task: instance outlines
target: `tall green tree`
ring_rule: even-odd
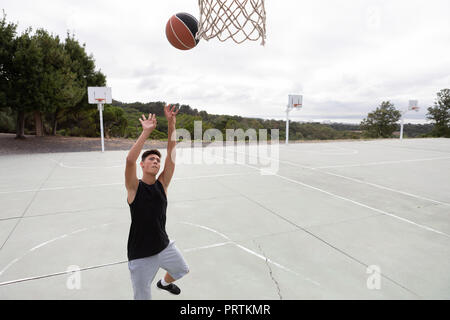
[[[124,136],[126,128],[127,128],[128,122],[125,116],[125,112],[121,107],[109,106],[105,106],[103,114],[103,118],[105,137],[107,138]]]
[[[450,126],[449,128],[450,120],[450,89],[443,89],[437,93],[437,97],[434,104],[434,107],[429,107],[428,109],[427,118],[434,122],[434,127],[432,133],[435,136],[439,136],[450,137]]]
[[[15,41],[17,29],[17,24],[6,22],[6,15],[3,10],[3,16],[0,22],[0,108],[8,107],[7,101],[8,101],[9,92],[11,89],[9,82],[12,76],[12,69],[14,53],[15,51],[16,41]]]
[[[97,110],[97,106],[88,104],[87,87],[94,86],[106,86],[106,77],[100,70],[96,71],[95,61],[93,56],[86,53],[86,44],[81,45],[76,39],[74,35],[67,34],[65,41],[64,48],[69,55],[72,62],[71,70],[77,74],[77,81],[79,82],[79,86],[84,88],[83,90],[81,99],[76,103],[66,108],[62,108],[56,109],[53,115],[53,133],[56,134],[56,122],[62,128],[81,127],[87,117],[90,117],[92,110]],[[98,129],[98,135],[100,135],[100,131]]]
[[[59,105],[55,110],[52,116],[52,133],[56,135],[58,121],[62,121],[64,126],[73,121],[85,117],[85,115],[79,114],[97,108],[95,106],[88,104],[87,93],[87,87],[92,86],[106,86],[106,76],[99,71],[95,71],[95,61],[92,55],[86,54],[85,44],[81,45],[75,38],[75,36],[68,33],[64,43],[64,48],[71,60],[70,69],[76,75],[75,82],[76,84],[71,96],[70,103],[63,105]]]
[[[77,74],[71,70],[72,61],[64,47],[58,36],[54,36],[42,29],[38,29],[33,37],[39,46],[41,53],[40,65],[41,69],[38,80],[34,85],[39,89],[39,94],[32,97],[35,102],[34,112],[36,129],[36,136],[44,135],[42,114],[53,114],[59,108],[63,108],[74,104],[80,100],[84,92],[84,89],[77,80]]]
[[[3,16],[0,22],[0,108],[9,108],[13,113],[17,114],[16,134],[16,138],[24,138],[24,130],[25,116],[26,112],[32,108],[32,105],[28,98],[28,92],[33,92],[33,88],[29,87],[27,83],[27,77],[33,78],[34,74],[39,72],[37,62],[39,59],[39,51],[36,45],[32,40],[30,36],[31,29],[27,29],[17,38],[17,24],[7,22],[5,13],[3,10]]]
[[[40,80],[40,75],[42,71],[41,60],[42,62],[42,54],[37,42],[31,35],[31,29],[29,28],[23,32],[20,36],[15,39],[15,43],[11,68],[10,76],[8,80],[8,89],[6,93],[7,104],[12,108],[17,115],[16,134],[16,138],[24,139],[25,117],[27,113],[33,111],[36,107],[36,100],[40,95],[39,86],[35,86]]]
[[[70,107],[79,106],[84,97],[84,105],[95,108],[87,104],[87,86],[105,85],[106,77],[100,72],[95,70],[95,64],[92,56],[87,56],[84,50],[73,37],[68,36],[66,43],[62,43],[58,36],[54,36],[42,29],[38,29],[33,36],[31,28],[26,29],[20,36],[16,35],[17,25],[6,21],[5,12],[0,22],[0,107],[7,108],[17,115],[16,132],[16,138],[24,138],[25,117],[31,113],[34,117],[37,135],[44,135],[45,117],[51,117],[51,133],[56,134],[57,115],[63,113]]]
[[[379,107],[374,111],[369,113],[367,117],[361,122],[360,126],[363,130],[364,136],[372,138],[386,138],[391,137],[393,133],[397,128],[396,122],[400,120],[401,114],[394,106],[390,101],[383,101]]]

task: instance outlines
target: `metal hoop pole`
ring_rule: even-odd
[[[101,136],[101,140],[102,152],[104,152],[104,138],[103,121],[103,115],[102,113],[103,109],[103,105],[102,103],[98,103],[98,107],[100,114],[100,124]]]
[[[288,144],[289,138],[289,113],[290,109],[288,104],[286,111],[286,135],[285,144]]]

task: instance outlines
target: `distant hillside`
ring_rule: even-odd
[[[125,103],[113,99],[112,105],[106,105],[103,114],[104,131],[107,138],[111,137],[136,139],[142,130],[139,120],[142,114],[157,114],[158,127],[149,138],[157,140],[167,140],[167,124],[163,110],[165,103],[160,101],[144,103],[139,102]],[[270,129],[279,129],[279,140],[285,140],[285,134],[286,122],[283,120],[252,118],[235,115],[211,114],[203,110],[199,110],[183,104],[176,104],[180,109],[177,119],[177,128],[183,128],[189,131],[193,139],[194,135],[194,121],[202,121],[202,134],[208,129],[214,128],[220,130],[225,138],[226,129],[255,129],[259,138],[259,129],[268,129],[268,138],[270,138]],[[304,122],[290,121],[289,140],[322,140],[345,139],[362,139],[362,132],[359,124]],[[88,108],[74,108],[60,117],[56,134],[63,136],[94,137],[100,136],[99,115],[96,107],[92,106]],[[421,137],[429,135],[434,125],[430,124],[404,124],[404,137]],[[0,111],[0,132],[14,133],[14,126],[17,116],[12,110],[7,108]],[[34,134],[35,127],[33,114],[28,114],[25,119],[25,134]],[[47,125],[51,121],[44,121],[44,130],[47,135],[51,135],[52,129]]]

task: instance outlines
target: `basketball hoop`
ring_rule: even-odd
[[[418,101],[419,100],[409,100],[409,103],[408,110],[413,110],[417,112],[418,110],[419,112]]]
[[[110,87],[88,87],[88,100],[89,104],[96,104],[99,111],[100,125],[101,142],[102,152],[104,152],[104,143],[103,120],[103,109],[105,103],[112,104],[112,91]]]
[[[295,110],[299,110],[302,108],[303,96],[294,94],[289,94],[288,97],[288,104],[286,110],[286,139],[285,143],[288,144],[289,138],[289,112],[295,109]]]
[[[200,17],[199,22],[199,28],[196,37],[198,39],[202,38],[207,41],[216,37],[223,42],[230,38],[234,41],[239,44],[247,40],[256,41],[261,38],[261,45],[265,45],[266,33],[265,25],[266,21],[266,14],[264,4],[264,0],[199,0]]]
[[[401,113],[402,117],[401,115],[400,133],[400,140],[403,140],[403,134],[404,120],[404,116],[407,112],[412,110],[417,112],[419,111],[418,100],[409,100],[409,105],[407,110],[403,110]]]
[[[288,104],[287,108],[290,109],[295,109],[293,108],[300,109],[302,106],[302,102],[303,98],[302,95],[298,95],[290,94],[288,97]]]

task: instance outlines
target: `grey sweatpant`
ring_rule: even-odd
[[[171,241],[167,247],[158,254],[140,259],[135,259],[128,262],[134,294],[134,300],[151,300],[151,284],[156,274],[160,267],[167,271],[173,279],[178,280],[189,272],[189,268],[177,247],[175,246],[175,242]]]

